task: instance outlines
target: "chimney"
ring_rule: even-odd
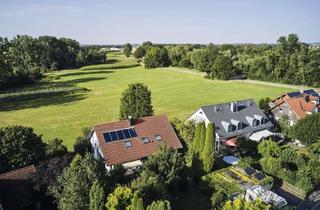
[[[233,101],[230,105],[230,108],[232,112],[236,112],[237,110],[237,104],[234,102]]]
[[[308,103],[310,100],[310,96],[308,95],[305,96],[305,101]]]
[[[129,124],[130,127],[134,126],[134,121],[132,117],[133,116],[128,116],[128,120]]]

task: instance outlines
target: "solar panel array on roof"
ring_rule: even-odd
[[[289,93],[286,94],[291,98],[294,97],[300,97],[303,95],[299,92],[291,92]]]
[[[244,169],[245,173],[250,176],[255,173],[255,171],[252,167],[248,167]]]
[[[311,89],[307,90],[304,90],[303,93],[305,93],[305,94],[314,96],[319,97],[319,95],[315,90]]]
[[[136,132],[134,128],[128,128],[130,129],[125,129],[121,130],[106,132],[108,133],[103,133],[104,138],[107,144],[108,143],[114,141],[126,139],[137,137],[137,136]]]
[[[261,180],[265,178],[265,177],[264,173],[260,172],[259,172],[254,175],[256,179]]]

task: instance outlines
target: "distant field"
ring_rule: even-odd
[[[21,100],[14,102],[0,103],[0,126],[17,124],[33,127],[37,133],[43,134],[43,138],[47,140],[56,137],[63,139],[66,145],[71,149],[75,138],[81,134],[81,128],[91,126],[98,123],[106,122],[118,119],[120,94],[127,88],[128,84],[136,82],[144,82],[152,91],[152,99],[154,108],[156,114],[166,113],[171,119],[175,117],[182,119],[187,117],[200,106],[208,104],[220,103],[235,100],[251,98],[258,100],[263,97],[274,97],[290,89],[287,88],[273,87],[255,84],[250,84],[234,81],[217,81],[204,79],[199,75],[189,74],[177,71],[170,71],[170,69],[160,69],[147,70],[140,66],[132,67],[138,64],[133,58],[126,58],[122,56],[114,56],[108,58],[111,60],[109,64],[98,65],[85,67],[77,70],[66,70],[48,74],[51,81],[47,83],[35,85],[24,89],[30,91],[44,88],[59,87],[82,87],[90,90],[89,92],[79,93],[71,95],[62,95],[50,97],[43,97],[33,100]]]

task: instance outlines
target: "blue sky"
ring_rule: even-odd
[[[286,35],[290,33],[297,33],[303,42],[320,42],[320,0],[220,0],[156,0],[52,0],[0,0],[0,36],[11,38],[17,34],[26,34],[34,36],[49,35],[60,37],[64,36],[73,38],[84,44],[91,44],[140,43],[148,40],[159,43],[243,43],[274,43],[280,35]]]

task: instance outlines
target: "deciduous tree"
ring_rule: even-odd
[[[0,128],[0,163],[2,172],[12,170],[33,164],[37,164],[38,163],[45,158],[45,145],[42,141],[41,136],[34,133],[32,128],[20,126],[11,126],[5,127]]]
[[[87,154],[83,157],[76,155],[68,168],[64,169],[63,173],[57,178],[57,182],[54,186],[50,187],[50,191],[57,201],[58,208],[62,210],[85,210],[89,209],[90,199],[89,193],[91,187],[95,181],[102,183],[105,178],[105,168],[103,163],[99,162],[93,158],[92,154]]]
[[[133,198],[133,193],[131,189],[127,187],[118,186],[112,193],[108,195],[107,199],[106,208],[109,210],[124,210],[129,206],[130,206],[132,198]]]
[[[131,55],[132,48],[132,45],[130,43],[126,43],[128,44],[125,44],[124,49],[123,51],[127,58],[128,57]]]
[[[171,210],[170,202],[167,200],[160,200],[158,201],[153,201],[147,208],[147,210]]]

